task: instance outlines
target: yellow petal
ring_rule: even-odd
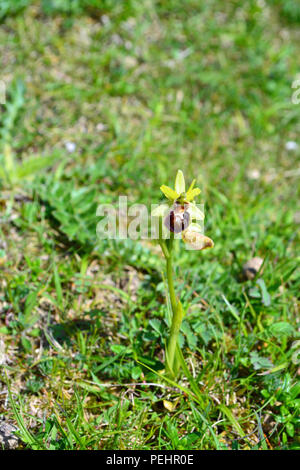
[[[196,180],[197,179],[194,179],[191,184],[187,192],[187,194],[192,190],[195,184]]]
[[[195,189],[191,189],[187,192],[186,196],[186,200],[190,202],[190,201],[194,201],[192,200],[201,193],[201,190],[198,188],[193,188]]]
[[[183,173],[180,169],[179,171],[178,169],[175,181],[175,188],[176,192],[180,195],[180,194],[185,192],[185,181]]]
[[[174,201],[177,199],[178,199],[179,195],[178,193],[169,187],[165,185],[162,185],[160,188],[160,189],[163,193],[169,200]]]

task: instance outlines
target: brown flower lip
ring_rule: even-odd
[[[186,230],[190,223],[190,215],[187,211],[187,204],[181,204],[175,203],[174,207],[165,218],[164,223],[165,225],[168,229],[169,230],[174,233],[179,233],[185,230]]]

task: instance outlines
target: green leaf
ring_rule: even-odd
[[[38,290],[35,291],[31,292],[30,292],[27,297],[25,302],[24,313],[22,316],[22,320],[21,320],[24,325],[29,326],[33,325],[38,319],[38,316],[33,316],[32,314],[33,310],[37,304],[38,303],[37,299],[38,295]]]
[[[226,406],[222,404],[218,406],[220,407],[219,408],[228,419],[231,424],[241,437],[244,437],[245,435],[244,431],[243,430],[235,417],[230,409]]]
[[[142,373],[142,369],[138,366],[135,366],[132,370],[131,375],[133,380],[138,380],[140,377]]]
[[[295,332],[294,327],[290,324],[287,322],[281,321],[283,322],[277,322],[270,326],[269,330],[271,334],[277,338],[287,337],[292,336]]]
[[[8,328],[5,326],[4,326],[0,328],[0,334],[6,334],[6,335],[10,334],[9,328]]]
[[[185,321],[184,321],[181,326],[181,330],[186,336],[186,337],[189,347],[191,350],[195,350],[195,349],[197,345],[197,337],[192,330],[189,324]]]
[[[271,297],[267,290],[265,283],[263,279],[257,279],[257,283],[261,290],[262,297],[262,301],[265,306],[270,306],[271,304]]]
[[[268,358],[259,356],[257,352],[255,351],[254,351],[250,353],[250,360],[255,370],[264,369],[269,369],[273,368],[273,364],[272,363]]]
[[[293,400],[295,400],[300,394],[300,382],[297,383],[291,387],[290,391],[290,395]]]
[[[59,158],[63,158],[60,152],[54,152],[53,154],[46,156],[35,155],[25,160],[16,167],[14,176],[19,180],[23,178],[35,175],[38,172],[52,166]]]
[[[32,346],[30,341],[25,337],[21,337],[21,342],[24,349],[27,353],[31,353],[32,351]]]
[[[289,436],[292,437],[294,436],[294,425],[290,422],[289,421],[286,425],[286,430]]]
[[[63,297],[61,283],[59,274],[57,268],[56,264],[54,264],[53,272],[54,276],[54,281],[56,292],[57,299],[60,309],[62,309],[63,305]]]
[[[124,352],[128,349],[125,346],[117,344],[112,344],[110,347],[111,351],[117,354],[122,353],[126,353]]]
[[[99,386],[93,385],[91,385],[82,381],[80,382],[76,382],[76,386],[77,385],[82,388],[92,393],[99,394],[100,390],[99,391]]]
[[[230,312],[233,316],[239,323],[240,319],[240,318],[238,313],[235,307],[229,303],[229,302],[225,296],[226,295],[222,295],[222,297],[228,308]]]
[[[151,319],[149,322],[149,323],[156,332],[160,334],[158,335],[163,335],[164,329],[163,325],[161,321],[157,319]]]

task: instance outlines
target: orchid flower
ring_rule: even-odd
[[[170,232],[176,233],[175,238],[181,238],[187,244],[188,248],[196,250],[201,250],[215,246],[211,239],[203,235],[201,226],[193,221],[200,221],[204,220],[204,213],[195,205],[194,198],[200,194],[201,190],[194,186],[196,181],[194,178],[186,193],[185,179],[182,171],[178,170],[175,181],[175,190],[163,184],[160,189],[169,201],[160,205],[152,211],[152,216],[157,217],[162,217],[164,221],[163,233],[166,238],[166,229]]]

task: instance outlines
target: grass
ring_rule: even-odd
[[[167,3],[151,0],[120,3],[83,0],[76,2],[35,2],[29,1],[4,2],[1,8],[0,45],[3,64],[1,80],[6,84],[6,104],[2,104],[0,136],[0,287],[0,415],[17,426],[21,449],[299,449],[299,270],[298,238],[299,163],[300,147],[288,151],[286,142],[299,140],[299,105],[292,104],[292,84],[299,73],[299,11],[288,1],[203,2],[171,0]],[[182,379],[176,382],[163,380],[161,373],[167,326],[164,267],[160,252],[148,242],[98,241],[96,235],[96,207],[101,202],[115,203],[119,195],[127,194],[131,203],[160,202],[159,184],[172,184],[178,167],[202,188],[201,201],[205,203],[206,233],[215,241],[215,249],[202,253],[178,250],[176,262],[177,292],[189,312],[182,325],[181,340],[187,365]],[[243,264],[256,255],[264,259],[263,271],[253,281],[240,278]],[[75,151],[67,151],[67,142],[75,143]]]

